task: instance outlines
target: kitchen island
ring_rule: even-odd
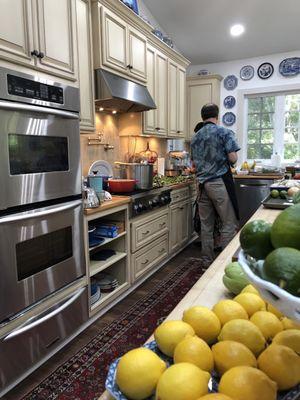
[[[221,299],[224,298],[229,298],[229,293],[225,288],[222,282],[222,277],[224,273],[224,269],[227,264],[231,262],[232,257],[239,247],[239,232],[234,238],[197,282],[183,298],[169,315],[166,319],[177,320],[182,318],[183,311],[188,308],[195,305],[201,305],[211,307]],[[280,212],[280,210],[274,210],[266,209],[261,206],[255,213],[250,220],[255,220],[260,219],[272,223]],[[104,392],[98,400],[111,400],[112,398],[108,392]],[[148,339],[148,341],[153,340],[153,336]]]

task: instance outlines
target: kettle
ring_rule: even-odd
[[[96,208],[100,206],[100,202],[98,197],[94,189],[90,187],[84,186],[83,187],[83,196],[84,208],[87,209],[92,208]]]

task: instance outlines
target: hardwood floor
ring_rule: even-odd
[[[94,337],[98,334],[101,329],[118,317],[137,301],[155,287],[158,282],[175,267],[190,257],[200,257],[200,248],[198,242],[194,242],[171,260],[133,292],[105,314],[78,336],[70,343],[55,355],[27,378],[18,385],[11,391],[2,398],[6,400],[19,400],[42,381],[54,371],[54,370],[71,357]]]

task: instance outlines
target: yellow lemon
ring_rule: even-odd
[[[220,375],[224,374],[228,370],[233,367],[238,366],[246,366],[257,367],[256,359],[253,353],[243,344],[235,341],[226,340],[218,343],[212,346],[212,353],[214,358],[215,368]]]
[[[220,321],[222,326],[227,322],[233,319],[248,319],[248,315],[244,308],[238,303],[232,300],[225,300],[227,299],[219,301],[217,304],[215,304],[212,310],[217,316],[218,317]]]
[[[214,366],[214,361],[211,349],[204,340],[196,336],[188,336],[180,342],[177,345],[174,352],[174,363],[188,362],[195,365],[201,369],[206,371],[211,372]]]
[[[241,292],[242,293],[252,293],[257,295],[260,296],[260,295],[259,291],[252,285],[250,284],[246,286],[246,288],[245,286]]]
[[[198,399],[199,400],[233,400],[233,399],[223,394],[219,393],[213,393],[206,395]]]
[[[156,400],[195,400],[208,393],[208,383],[210,378],[210,374],[194,365],[189,363],[179,363],[171,366],[163,373],[158,382],[156,392]]]
[[[265,303],[261,297],[255,294],[251,293],[242,293],[240,294],[234,298],[234,301],[238,302],[245,309],[248,314],[250,318],[254,313],[258,311],[262,311],[266,310],[266,308]]]
[[[218,389],[220,393],[223,393],[231,397],[235,400],[276,400],[277,396],[277,384],[269,378],[266,374],[256,368],[245,366],[237,366],[227,371],[221,378]]]
[[[300,383],[300,357],[289,347],[276,344],[271,344],[258,358],[258,365],[259,369],[266,373],[269,377],[277,383],[279,390],[286,390],[290,389],[299,383]]]
[[[209,344],[213,343],[216,340],[221,328],[221,324],[218,318],[215,313],[206,307],[200,306],[194,306],[184,311],[183,316],[183,321],[191,325],[195,331],[197,336],[201,338]]]
[[[284,315],[276,308],[271,304],[269,303],[267,303],[267,311],[272,313],[280,319],[284,317]]]
[[[173,358],[173,355],[176,345],[188,335],[196,335],[194,330],[188,323],[181,321],[171,320],[164,322],[155,329],[154,335],[155,339],[160,350],[165,354]]]
[[[292,329],[296,329],[300,330],[300,324],[295,322],[292,320],[286,317],[284,317],[281,321],[284,330]]]
[[[251,323],[252,322],[260,329],[266,340],[268,340],[272,339],[275,335],[283,330],[282,324],[280,321],[273,313],[265,311],[257,311],[259,312],[254,313],[250,319]]]
[[[289,329],[278,333],[274,338],[272,343],[282,345],[289,347],[293,350],[300,355],[300,330],[294,329]]]
[[[243,344],[247,347],[257,356],[264,350],[265,346],[265,339],[262,333],[256,325],[251,322],[247,320],[235,319],[237,320],[232,320],[226,323],[223,327],[218,338],[219,341],[230,340],[239,342]]]
[[[128,352],[122,356],[118,364],[116,372],[116,381],[122,393],[127,397],[134,400],[141,400],[147,398],[153,394],[157,385],[159,378],[166,369],[166,364],[152,351],[146,348],[138,348]]]

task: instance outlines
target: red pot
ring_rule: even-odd
[[[131,179],[109,179],[108,182],[109,187],[109,191],[115,193],[121,193],[130,192],[134,191],[136,181]]]

